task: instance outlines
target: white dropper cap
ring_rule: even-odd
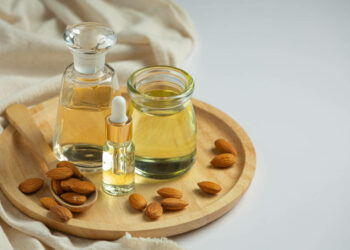
[[[117,96],[113,98],[111,108],[111,112],[110,121],[113,123],[123,123],[127,121],[128,119],[127,115],[126,114],[126,103],[125,99],[121,96]]]

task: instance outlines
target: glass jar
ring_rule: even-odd
[[[167,66],[153,66],[143,68],[133,73],[128,79],[127,84],[128,90],[131,100],[128,111],[134,122],[134,130],[133,141],[135,145],[135,157],[136,173],[145,177],[157,179],[167,179],[176,177],[183,174],[189,170],[195,161],[196,149],[196,121],[192,103],[190,99],[194,89],[194,83],[192,77],[186,72],[178,68]]]
[[[88,22],[66,27],[64,35],[64,41],[72,53],[74,58],[74,63],[68,66],[63,74],[62,83],[58,108],[55,131],[53,142],[54,153],[59,160],[65,160],[70,161],[77,165],[81,171],[88,172],[100,172],[102,164],[102,150],[105,140],[105,117],[111,112],[111,101],[117,93],[117,83],[114,69],[105,63],[105,56],[109,48],[115,44],[116,40],[116,35],[110,28],[101,24]]]

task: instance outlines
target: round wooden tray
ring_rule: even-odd
[[[26,178],[39,177],[45,178],[40,170],[40,164],[44,164],[30,153],[28,147],[35,147],[35,145],[28,145],[12,126],[8,126],[0,137],[0,187],[10,201],[21,211],[34,219],[41,221],[51,228],[67,233],[85,238],[113,240],[123,236],[127,231],[134,236],[155,237],[170,236],[187,232],[205,225],[223,215],[233,207],[249,186],[254,175],[256,162],[254,148],[249,138],[242,128],[231,118],[219,110],[203,102],[193,99],[198,128],[197,159],[195,164],[189,172],[181,177],[170,181],[151,181],[137,176],[135,192],[140,193],[149,201],[160,200],[155,191],[164,186],[175,187],[184,193],[183,199],[189,202],[189,206],[182,211],[172,212],[166,212],[157,220],[151,221],[142,213],[131,208],[128,202],[128,196],[120,197],[113,197],[106,194],[99,188],[99,197],[97,203],[87,211],[75,214],[71,220],[66,223],[59,222],[53,218],[47,210],[40,205],[39,199],[44,196],[50,196],[48,179],[43,188],[33,195],[24,195],[18,189],[18,184]],[[35,121],[40,128],[47,142],[51,145],[52,141],[58,98],[54,98],[33,107],[31,111]],[[238,153],[237,162],[233,167],[226,169],[216,169],[211,167],[209,162],[215,156],[214,141],[219,138],[226,138],[234,145]],[[207,195],[198,189],[197,183],[206,180],[216,182],[222,186],[222,191],[216,195]],[[101,174],[90,174],[86,175],[93,180],[96,186],[100,187]]]

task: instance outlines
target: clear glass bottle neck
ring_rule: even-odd
[[[83,53],[71,52],[73,53],[74,63],[74,69],[78,72],[84,74],[94,74],[98,72],[103,70],[105,63],[105,57],[106,53],[87,54]]]

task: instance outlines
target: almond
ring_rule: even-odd
[[[223,168],[231,167],[236,161],[236,157],[232,154],[228,153],[226,153],[218,155],[210,162],[214,167]]]
[[[181,210],[185,208],[188,204],[186,201],[175,198],[166,198],[161,201],[161,205],[164,206],[162,207],[168,210]]]
[[[74,176],[75,176],[80,179],[84,178],[83,177],[82,173],[79,170],[75,165],[75,164],[72,163],[68,161],[61,161],[57,164],[57,168],[66,167],[71,168],[74,174]]]
[[[62,189],[65,191],[72,191],[71,186],[74,183],[80,181],[79,179],[75,178],[68,178],[70,179],[62,180],[60,184]]]
[[[71,188],[74,192],[82,194],[89,194],[95,191],[96,189],[94,184],[90,182],[86,181],[79,181],[71,184]]]
[[[72,169],[68,167],[61,167],[59,168],[51,169],[46,173],[47,177],[56,180],[61,180],[66,179],[70,177],[74,174]]]
[[[58,204],[53,198],[47,197],[42,197],[41,199],[40,197],[40,202],[46,209],[50,210],[51,206],[59,205]]]
[[[145,213],[148,217],[152,219],[156,219],[160,217],[163,213],[163,209],[160,203],[158,202],[151,202],[146,208]]]
[[[221,153],[230,153],[234,155],[237,155],[237,151],[236,150],[233,146],[233,145],[228,142],[227,140],[223,139],[219,139],[215,141],[215,145],[217,150]]]
[[[62,193],[60,197],[65,201],[72,204],[76,205],[80,205],[86,202],[87,199],[85,195],[83,195],[71,192],[66,192],[68,193]]]
[[[129,196],[129,202],[132,207],[136,209],[141,211],[147,206],[147,202],[143,196],[137,193],[134,193]]]
[[[162,197],[165,198],[177,198],[179,199],[183,197],[182,192],[174,188],[169,187],[165,187],[160,189],[156,192]]]
[[[28,194],[33,193],[37,191],[43,186],[44,182],[42,179],[38,178],[30,178],[20,183],[19,187],[19,190],[26,194]]]
[[[73,217],[71,211],[68,209],[62,206],[59,205],[55,205],[50,207],[50,211],[53,215],[57,217],[61,220],[65,222],[67,221]]]
[[[201,182],[199,182],[198,185],[202,191],[207,192],[205,193],[215,194],[219,193],[221,190],[222,189],[221,186],[213,182],[205,181]]]
[[[52,180],[52,185],[51,183],[53,191],[58,195],[62,194],[63,192],[63,190],[60,183],[62,182],[59,180]]]

